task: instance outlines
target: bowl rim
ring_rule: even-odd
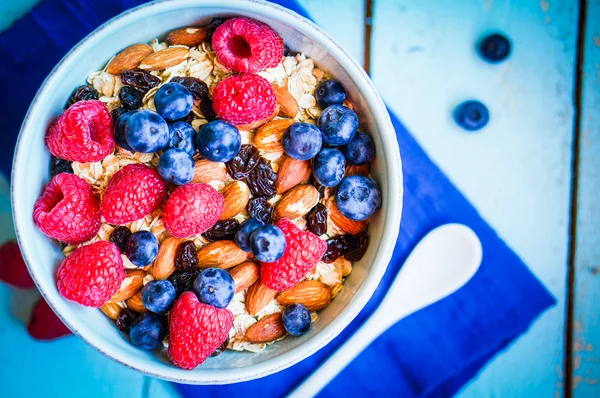
[[[287,368],[314,354],[342,332],[364,307],[373,294],[386,270],[392,255],[399,230],[402,208],[403,178],[400,154],[393,127],[386,107],[366,72],[338,43],[313,22],[282,6],[261,0],[206,0],[200,4],[195,0],[159,0],[132,8],[112,18],[94,30],[71,49],[52,70],[41,85],[28,110],[18,136],[13,163],[11,190],[11,199],[17,239],[27,266],[40,293],[61,320],[88,344],[108,357],[130,368],[151,376],[170,381],[194,384],[228,384],[260,378]],[[20,170],[17,166],[25,161],[19,149],[26,131],[32,131],[32,119],[51,82],[65,72],[66,64],[111,30],[159,12],[197,6],[229,9],[242,13],[249,10],[263,16],[288,24],[322,46],[336,59],[356,84],[368,104],[382,141],[385,160],[388,171],[397,171],[393,175],[389,172],[386,180],[387,192],[386,198],[387,204],[385,234],[381,237],[379,247],[371,268],[350,301],[332,321],[317,334],[301,344],[281,354],[260,363],[238,368],[188,371],[172,366],[166,367],[139,357],[135,357],[106,345],[103,339],[85,335],[81,330],[88,327],[77,319],[68,319],[57,309],[62,303],[52,303],[38,279],[36,268],[28,259],[30,251],[34,250],[20,233],[20,224],[32,221],[30,216],[17,199],[20,181],[25,181],[25,167]]]

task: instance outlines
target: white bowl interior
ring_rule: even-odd
[[[322,32],[302,18],[277,6],[235,1],[207,1],[179,0],[146,5],[124,14],[100,28],[81,43],[59,64],[43,85],[30,109],[19,138],[13,175],[13,206],[18,237],[30,270],[42,293],[68,326],[100,351],[129,366],[161,378],[191,383],[229,383],[263,376],[294,364],[317,350],[338,334],[362,308],[377,286],[390,258],[398,230],[402,203],[400,159],[394,133],[384,106],[362,69]],[[32,209],[44,186],[49,180],[49,156],[43,137],[48,126],[61,112],[67,99],[74,88],[84,83],[89,73],[103,68],[112,55],[131,44],[148,41],[178,27],[207,24],[213,16],[243,15],[258,19],[272,26],[283,36],[287,45],[294,51],[302,51],[313,59],[318,66],[342,82],[359,114],[362,128],[373,136],[378,154],[372,168],[373,178],[382,186],[383,208],[372,220],[369,231],[371,240],[367,253],[355,266],[341,292],[320,315],[310,332],[300,338],[286,338],[257,354],[229,351],[204,363],[193,371],[183,371],[172,366],[166,357],[166,351],[145,352],[134,347],[101,312],[67,301],[60,296],[55,285],[55,271],[63,258],[60,247],[38,231],[32,220]]]

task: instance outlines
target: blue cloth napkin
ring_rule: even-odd
[[[427,232],[443,223],[458,222],[468,225],[476,232],[482,243],[484,256],[480,270],[466,286],[451,296],[401,321],[378,339],[324,389],[320,396],[338,396],[341,392],[349,396],[365,396],[369,394],[405,397],[444,397],[454,394],[495,355],[526,330],[538,315],[555,302],[551,296],[515,254],[497,235],[423,151],[397,118],[391,113],[402,157],[405,182],[404,211],[401,228],[393,258],[381,284],[366,307],[345,331],[325,348],[293,367],[262,379],[225,386],[201,386],[175,385],[182,395],[223,397],[242,396],[282,396],[298,384],[357,329],[376,308],[410,251]],[[5,142],[0,148],[0,169],[8,175],[11,165],[13,147],[20,125],[31,100],[44,78],[65,53],[84,36],[103,22],[128,8],[141,4],[144,0],[45,0],[8,30],[0,34],[0,82],[6,95],[0,96],[0,111]],[[292,0],[274,1],[307,17],[307,13]]]

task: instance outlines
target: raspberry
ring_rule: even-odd
[[[261,76],[252,74],[243,74],[228,77],[221,81],[215,88],[213,94],[213,106],[214,110],[221,119],[236,125],[245,125],[269,117],[275,110],[277,102],[275,92],[271,84]]]
[[[0,246],[0,280],[14,287],[25,289],[33,288],[35,285],[28,271],[20,251],[18,244],[14,241],[9,241]]]
[[[49,128],[46,135],[46,143],[50,151],[54,156],[71,161],[82,162],[91,162],[100,161],[114,151],[115,145],[113,134],[113,123],[111,114],[105,105],[100,100],[79,101],[66,110]]]
[[[320,260],[327,249],[327,244],[316,235],[310,232],[299,229],[294,223],[285,218],[280,220],[275,224],[285,233],[287,245],[284,254],[278,261],[269,263],[265,262],[261,263],[261,278],[264,284],[271,289],[279,291],[283,291],[292,287],[302,280],[306,275]]]
[[[221,309],[199,302],[195,294],[191,292],[184,292],[175,304],[170,314],[170,332],[168,354],[174,364],[184,369],[192,369],[206,360],[227,338],[233,322],[233,314],[227,309]]]
[[[102,215],[108,223],[116,225],[122,225],[139,219],[151,213],[160,207],[165,198],[167,185],[160,177],[157,171],[150,167],[142,164],[130,164],[121,169],[113,176],[108,185],[103,199],[101,203],[101,209]]]
[[[217,222],[223,211],[224,207],[224,200],[222,195],[211,186],[206,184],[189,184],[176,188],[167,201],[163,213],[163,220],[165,227],[170,234],[176,237],[183,238],[203,233],[209,229]]]
[[[212,40],[212,46],[219,61],[227,68],[237,72],[256,73],[278,65],[284,55],[284,41],[271,27],[261,22],[248,18],[239,17],[230,19],[222,24],[215,30]]]
[[[57,286],[60,293],[63,297],[89,307],[100,307],[104,304],[116,293],[125,277],[121,254],[118,248],[114,243],[106,241],[99,241],[78,248],[62,262],[57,273]]]
[[[27,326],[28,333],[35,339],[45,341],[53,340],[73,333],[71,332],[54,312],[42,296],[35,305]]]
[[[94,237],[100,228],[101,222],[99,205],[90,185],[81,178],[73,174],[63,172],[54,177],[34,205],[33,218],[36,225],[43,233],[50,237],[69,244],[78,244],[86,241]]]

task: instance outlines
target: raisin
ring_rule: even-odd
[[[338,258],[346,254],[351,246],[351,240],[348,235],[340,235],[328,240],[327,241],[327,249],[325,253],[322,258],[322,261],[326,263],[332,263]]]
[[[198,275],[203,271],[199,268],[193,267],[193,268],[182,270],[177,270],[170,275],[168,279],[174,286],[176,290],[178,296],[187,291],[191,291],[193,288],[193,284]]]
[[[113,109],[111,112],[113,123],[116,122],[119,117],[125,113],[129,111],[123,107],[120,107]]]
[[[277,178],[277,174],[273,170],[269,162],[261,156],[260,161],[248,176],[246,181],[250,189],[254,196],[261,196],[270,199],[276,195],[275,182]]]
[[[179,121],[181,121],[191,125],[192,121],[193,121],[195,116],[193,112],[190,112],[185,116],[179,119],[174,120],[172,123]]]
[[[266,199],[261,197],[257,197],[250,200],[247,205],[246,209],[248,214],[250,218],[254,218],[259,220],[266,224],[270,224],[272,220],[273,211],[273,207]]]
[[[209,122],[218,119],[218,117],[216,113],[213,108],[213,101],[209,97],[205,97],[200,103],[200,109],[205,119],[207,119]]]
[[[348,260],[353,262],[361,259],[364,255],[367,249],[369,241],[368,236],[365,232],[354,235],[351,236],[351,242],[348,252],[343,256]]]
[[[284,56],[288,57],[289,56],[293,56],[297,54],[296,52],[291,51],[289,47],[286,45],[284,45]]]
[[[119,247],[120,251],[123,253],[125,249],[127,242],[128,238],[132,235],[131,231],[126,227],[122,226],[118,226],[111,234],[109,240]]]
[[[161,83],[161,79],[147,72],[137,69],[132,70],[127,70],[122,72],[120,76],[121,80],[124,85],[132,86],[138,90],[142,96],[146,94],[149,90],[157,86]]]
[[[179,245],[176,256],[175,264],[176,268],[181,269],[185,269],[197,266],[198,264],[197,254],[197,250],[194,242],[190,241],[185,241]]]
[[[207,231],[202,234],[205,238],[211,242],[221,240],[233,240],[236,234],[240,227],[240,223],[236,219],[232,218],[227,220],[219,221],[211,228]]]
[[[242,145],[237,155],[230,161],[226,163],[226,167],[229,174],[234,180],[242,180],[248,177],[248,176],[258,164],[261,158],[259,151],[255,146],[246,144],[247,145]]]
[[[67,103],[67,107],[69,107],[77,102],[81,101],[92,100],[97,100],[99,97],[99,92],[94,88],[90,86],[85,85],[77,88],[72,94]]]
[[[215,357],[219,355],[227,349],[228,345],[228,338],[226,338],[222,345],[217,348],[210,356],[213,357]]]
[[[327,220],[328,212],[326,206],[319,202],[315,207],[313,207],[306,216],[308,230],[318,236],[322,235],[326,232],[327,228]]]
[[[52,177],[53,177],[62,172],[73,174],[73,172],[72,163],[64,159],[56,157],[52,155],[51,158],[51,173]]]
[[[116,326],[120,331],[128,333],[131,325],[133,322],[140,314],[130,309],[126,308],[121,311],[116,320]]]
[[[226,21],[226,18],[216,17],[211,20],[211,21],[208,26],[209,29],[208,34],[208,41],[212,41],[212,36],[215,32],[216,28]]]
[[[119,98],[122,106],[128,110],[136,110],[142,106],[142,97],[140,93],[136,88],[129,86],[123,86],[119,92]]]
[[[171,83],[172,82],[181,84],[189,90],[193,96],[194,100],[203,100],[208,97],[208,89],[207,84],[203,81],[197,78],[191,77],[175,77],[171,79]]]

